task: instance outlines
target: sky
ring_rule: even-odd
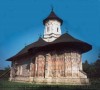
[[[64,21],[62,27],[61,26],[62,32],[63,33],[65,33],[67,30],[69,34],[76,38],[84,41],[92,45],[93,49],[90,51],[84,54],[83,53],[82,59],[83,63],[85,60],[88,60],[90,64],[91,63],[98,59],[98,54],[100,50],[100,40],[99,42],[100,36],[100,0],[0,0],[0,68],[3,68],[8,66],[11,63],[5,60],[15,55],[22,49],[27,45],[32,43],[39,39],[40,34],[43,35],[44,27],[43,23],[43,19],[44,19],[49,15],[51,11],[51,8],[53,5],[54,11],[58,17],[59,16]]]

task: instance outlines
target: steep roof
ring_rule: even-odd
[[[16,55],[18,56],[22,54],[27,53],[27,51],[31,48],[39,47],[43,46],[47,44],[47,42],[45,42],[41,37],[35,42],[33,42],[33,43],[26,46]]]
[[[43,24],[45,25],[45,23],[49,20],[57,20],[61,22],[62,25],[63,21],[63,20],[58,17],[54,12],[53,9],[47,18],[43,20]]]
[[[73,37],[67,33],[66,33],[62,35],[54,41],[52,42],[48,42],[44,41],[42,38],[37,39],[39,40],[27,46],[19,52],[19,53],[12,57],[8,59],[8,61],[12,60],[12,58],[23,55],[24,54],[29,52],[29,50],[33,49],[31,50],[35,50],[36,47],[37,49],[40,48],[38,49],[43,48],[49,48],[50,50],[51,46],[53,49],[53,46],[55,50],[55,47],[60,48],[62,45],[62,49],[64,45],[66,48],[72,48],[81,49],[79,50],[83,53],[88,51],[92,49],[92,46],[91,45],[87,43],[77,39]]]
[[[75,38],[70,35],[71,34],[66,33],[62,35],[59,37],[59,38],[52,42],[52,44],[56,45],[55,46],[59,45],[59,49],[61,47],[71,48],[70,49],[72,48],[75,49],[80,50],[81,53],[84,53],[92,49],[92,46],[89,44],[85,42]]]
[[[84,42],[82,41],[81,41],[73,37],[67,33],[66,33],[62,35],[52,43],[66,42]]]

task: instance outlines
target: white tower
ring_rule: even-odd
[[[52,10],[50,14],[47,18],[43,20],[43,24],[45,25],[44,34],[44,35],[43,39],[47,42],[51,42],[58,38],[61,34],[61,26],[60,28],[61,24],[62,26],[63,20],[61,19],[57,16],[56,15],[53,10]]]

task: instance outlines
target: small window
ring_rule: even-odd
[[[49,32],[49,27],[47,27],[47,32]]]
[[[58,29],[57,27],[57,31],[58,33]]]

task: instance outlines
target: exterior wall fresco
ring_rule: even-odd
[[[44,77],[44,72],[45,72],[44,68],[45,62],[45,57],[43,55],[39,55],[37,58],[37,68],[36,66],[37,70],[36,75],[38,77]]]
[[[32,81],[38,82],[42,82],[42,81],[39,81],[43,79],[43,81],[44,82],[51,82],[49,81],[58,82],[63,82],[67,83],[66,79],[70,78],[70,80],[74,78],[79,79],[83,78],[86,79],[87,79],[87,77],[85,73],[83,72],[82,67],[81,54],[77,51],[65,51],[59,52],[53,51],[49,53],[39,53],[36,55],[29,58],[29,57],[21,59],[22,60],[18,60],[12,63],[12,66],[10,76],[10,80],[21,81],[19,80],[25,81],[29,81],[34,82]],[[57,79],[51,79],[49,78],[59,78]],[[61,79],[62,77],[64,81],[61,81]],[[42,78],[42,79],[38,80],[40,79],[37,78]],[[88,80],[85,81],[88,82]],[[65,77],[65,81],[64,79]],[[44,81],[45,80],[47,81]]]
[[[36,75],[34,76],[47,77],[79,77],[79,70],[82,70],[82,67],[81,54],[75,51],[71,51],[73,52],[63,52],[62,54],[58,54],[55,52],[50,53],[46,54],[45,53],[41,55],[39,53],[36,57],[35,66],[36,70],[35,68]]]
[[[27,57],[28,58],[23,58],[19,60],[13,61],[12,64],[10,76],[11,78],[20,77],[29,77],[30,75],[30,65],[31,59]]]

